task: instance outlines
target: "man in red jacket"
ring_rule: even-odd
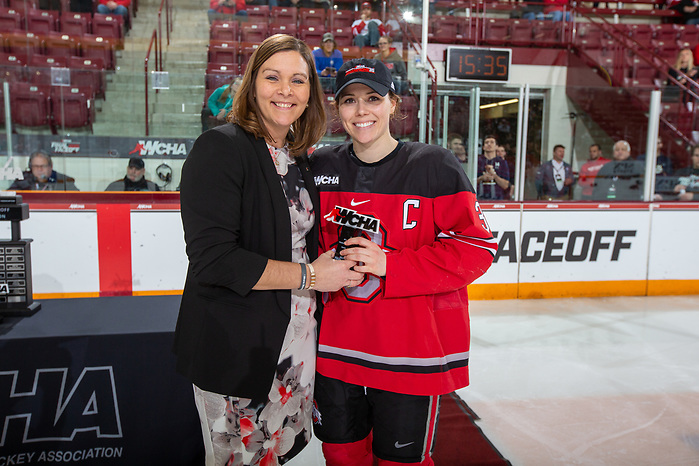
[[[245,0],[211,0],[208,12],[209,22],[211,22],[221,15],[230,15],[247,16],[246,5]]]
[[[354,21],[351,26],[354,38],[354,44],[360,47],[369,46],[376,47],[380,37],[386,34],[385,28],[381,20],[372,17],[373,12],[370,2],[362,2],[360,13],[360,18]]]
[[[128,17],[128,8],[131,4],[131,0],[99,0],[99,3],[97,7],[97,13],[104,14],[118,14],[124,17],[125,21]]]

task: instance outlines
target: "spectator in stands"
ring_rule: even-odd
[[[599,144],[592,144],[589,148],[589,159],[581,167],[579,171],[578,186],[581,186],[581,199],[592,199],[595,177],[604,164],[606,164],[610,160],[602,156],[602,152]]]
[[[645,168],[643,163],[631,158],[631,150],[630,145],[627,141],[621,140],[615,143],[613,147],[613,160],[604,165],[598,172],[594,182],[593,195],[593,199],[598,200],[612,201],[617,200],[634,200],[639,201],[643,199],[643,188]]]
[[[668,78],[666,83],[668,87],[664,88],[664,97],[669,97],[677,99],[681,96],[683,101],[687,101],[687,95],[684,91],[680,93],[675,80],[681,84],[688,87],[692,82],[688,83],[688,76],[692,81],[696,81],[699,70],[694,63],[694,56],[693,51],[688,46],[679,51],[674,67],[669,69],[668,73],[673,79]],[[699,92],[696,87],[692,91]]]
[[[391,73],[397,93],[404,94],[407,86],[407,74],[406,65],[401,56],[397,53],[396,49],[391,47],[392,39],[389,35],[384,35],[378,39],[379,52],[373,58],[384,63]]]
[[[690,167],[683,168],[677,171],[678,183],[673,190],[678,196],[678,200],[683,201],[688,201],[699,200],[699,145],[695,145],[692,150],[691,159],[692,166]]]
[[[509,168],[507,162],[502,158],[497,156],[497,141],[495,135],[486,135],[483,141],[483,152],[478,158],[478,166],[477,173],[481,174],[477,179],[477,193],[479,199],[494,200],[501,200],[507,197],[509,186]]]
[[[129,13],[127,8],[131,5],[131,0],[99,0],[97,7],[97,13],[102,14],[118,14],[124,17],[125,20],[128,20]]]
[[[245,0],[210,0],[210,3],[208,13],[209,23],[213,22],[216,18],[224,18],[228,15],[247,16],[246,5]]]
[[[358,286],[365,276],[351,269],[357,262],[333,260],[331,252],[318,256],[318,231],[324,215],[306,156],[309,147],[319,141],[325,132],[324,98],[310,48],[305,43],[288,35],[276,34],[265,39],[251,56],[227,124],[200,134],[183,164],[181,180],[181,214],[189,265],[176,328],[174,345],[178,370],[194,384],[194,397],[203,428],[208,464],[285,464],[305,447],[311,439],[316,338],[316,291],[335,291],[345,286]]]
[[[677,11],[682,15],[683,21],[686,24],[694,25],[699,24],[699,3],[695,0],[682,0],[672,5],[671,8]]]
[[[129,159],[126,176],[122,179],[111,182],[104,191],[160,191],[160,188],[154,183],[145,178],[145,164],[143,159],[138,157],[133,157]]]
[[[544,5],[541,3],[534,3],[530,4],[524,4],[521,17],[528,20],[545,20]]]
[[[507,157],[507,151],[504,145],[498,145],[496,149],[496,155],[506,161],[508,166],[508,170],[510,175],[510,183],[508,191],[508,196],[505,198],[514,199],[515,185],[515,157]]]
[[[338,69],[339,69],[343,62],[343,57],[341,51],[337,49],[337,45],[333,33],[325,33],[322,37],[321,47],[314,50],[313,55],[315,60],[316,70],[319,75],[323,77],[335,77]]]
[[[564,14],[565,16],[565,21],[570,21],[570,11],[568,3],[568,0],[544,0],[545,5],[544,12],[547,19],[554,21],[560,21],[564,20]]]
[[[571,166],[563,160],[565,155],[565,146],[558,144],[553,147],[553,158],[539,167],[535,180],[538,198],[545,200],[559,200],[570,199],[572,196],[572,186],[575,182]]]
[[[354,44],[360,47],[369,46],[377,46],[380,37],[386,34],[384,26],[381,20],[372,18],[373,11],[370,2],[365,2],[361,4],[360,18],[354,21],[351,27],[354,37]]]
[[[51,156],[46,152],[42,150],[37,150],[30,155],[28,171],[23,172],[23,179],[19,180],[15,180],[9,188],[11,190],[27,190],[50,191],[79,191],[74,182],[74,178],[68,176],[54,171]]]
[[[672,161],[668,156],[662,153],[663,145],[662,139],[659,136],[657,140],[656,160],[656,164],[655,171],[656,177],[672,176],[674,171]],[[645,162],[646,158],[646,154],[645,153],[637,157],[637,161]]]
[[[242,78],[238,77],[233,80],[230,84],[224,85],[216,89],[210,96],[207,101],[207,106],[202,113],[202,131],[226,122],[226,117],[232,106],[233,99],[242,82]],[[212,126],[208,118],[213,116],[216,120]]]
[[[463,139],[461,135],[454,133],[448,134],[448,149],[454,154],[461,164],[466,170],[467,162],[467,155],[465,145]]]
[[[322,37],[321,47],[313,50],[313,55],[315,60],[316,70],[319,75],[324,92],[332,92],[337,71],[343,63],[343,57],[341,51],[337,47],[334,37],[332,33],[325,33]]]

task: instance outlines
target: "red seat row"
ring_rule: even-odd
[[[60,79],[62,84],[77,87],[91,87],[97,97],[104,97],[105,87],[105,65],[102,58],[88,58],[76,56],[66,57],[55,57],[35,54],[27,56],[26,54],[13,54],[2,52],[0,56],[0,80],[6,80],[10,82],[26,82],[39,85],[52,85],[55,81]]]
[[[213,89],[230,82],[232,78],[243,74],[253,52],[258,47],[259,43],[255,42],[218,41],[211,40],[208,49],[208,62],[206,76],[206,89]],[[378,53],[378,49],[370,47],[366,47],[362,49],[356,46],[338,46],[338,49],[343,55],[344,60],[363,57],[372,58]]]
[[[350,27],[339,27],[332,29],[316,25],[304,25],[300,27],[293,23],[287,23],[282,21],[269,24],[253,22],[240,23],[236,21],[216,20],[210,26],[210,38],[214,40],[232,42],[252,42],[259,43],[271,35],[280,33],[295,36],[310,44],[320,44],[324,33],[333,32],[337,46],[346,46],[353,45],[353,35]]]
[[[322,8],[270,7],[267,5],[248,5],[246,8],[248,22],[261,23],[284,23],[290,25],[302,26],[337,27],[350,27],[358,15],[355,12],[348,9],[334,9],[326,11]]]
[[[31,127],[50,127],[53,133],[57,133],[60,128],[81,128],[86,127],[91,130],[94,119],[94,99],[93,90],[89,87],[53,86],[46,86],[20,82],[10,84],[10,105],[13,124]],[[5,94],[0,86],[0,101],[4,107]],[[6,124],[4,112],[0,112],[0,124]]]
[[[23,54],[28,57],[35,54],[56,57],[65,57],[78,56],[91,59],[101,59],[106,69],[115,69],[115,55],[116,45],[113,39],[86,34],[79,36],[72,36],[55,32],[51,32],[45,35],[37,35],[33,33],[15,32],[4,33],[0,31],[0,52],[12,54]]]
[[[86,34],[92,34],[103,37],[124,39],[124,18],[120,15],[110,15],[69,12],[60,12],[52,10],[39,10],[33,9],[22,12],[12,8],[0,7],[0,31],[7,31],[17,30],[39,34],[47,34],[51,32],[59,32],[75,36]]]

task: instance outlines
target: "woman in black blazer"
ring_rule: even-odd
[[[352,270],[353,262],[332,260],[332,251],[317,257],[318,222],[323,218],[315,209],[320,202],[305,153],[325,132],[323,96],[310,49],[302,42],[287,35],[275,35],[265,40],[251,57],[227,124],[203,133],[196,141],[181,171],[181,209],[189,266],[175,336],[178,371],[193,382],[204,435],[208,464],[258,464],[262,459],[275,457],[283,463],[298,453],[310,441],[315,361],[315,291],[335,291],[346,285],[357,286],[364,276]]]

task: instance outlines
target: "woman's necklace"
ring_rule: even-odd
[[[279,175],[283,176],[288,173],[288,165],[293,162],[290,158],[288,151],[288,145],[281,148],[277,148],[268,144],[267,144],[270,154],[275,165],[276,170]]]

